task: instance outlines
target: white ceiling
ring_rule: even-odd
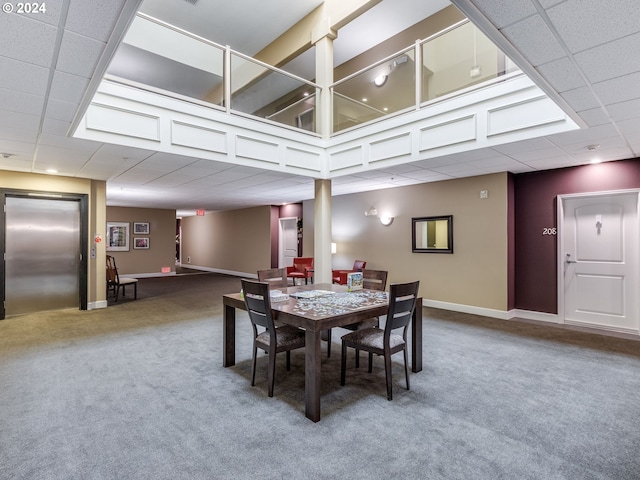
[[[0,155],[0,169],[39,173],[53,167],[63,175],[107,180],[108,204],[193,211],[197,208],[218,210],[297,201],[313,198],[313,180],[286,174],[70,138],[66,135],[87,91],[92,92],[97,79],[92,79],[104,51],[110,48],[109,38],[139,5],[137,0],[46,2],[46,14],[0,14]],[[437,162],[420,162],[333,179],[334,195],[503,171],[518,173],[590,163],[595,154],[603,161],[634,158],[640,153],[640,33],[640,10],[634,0],[617,0],[614,9],[611,3],[593,0],[456,0],[452,1],[476,23],[549,94],[577,114],[587,129],[439,158]],[[281,0],[229,2],[197,0],[196,8],[211,8],[211,14],[197,16],[216,37],[212,40],[248,54],[255,53],[318,5],[318,0]],[[422,18],[420,8],[440,8],[424,0],[383,0],[376,8],[340,31],[336,46],[337,64],[367,47],[348,40],[350,35],[365,39],[393,24],[386,36]],[[169,12],[174,24],[182,22],[179,12],[192,7],[193,0],[146,0],[144,7],[149,14],[161,17]],[[588,151],[588,145],[600,145],[595,152]]]

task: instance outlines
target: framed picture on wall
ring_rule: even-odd
[[[108,251],[129,251],[129,222],[107,222],[106,249]]]
[[[149,238],[147,237],[134,237],[134,244],[133,248],[136,249],[149,249]]]
[[[149,227],[149,223],[138,222],[134,222],[133,227],[133,234],[136,235],[148,235],[150,232]]]

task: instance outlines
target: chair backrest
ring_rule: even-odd
[[[314,258],[312,257],[297,257],[293,259],[293,264],[296,270],[300,272],[305,273],[307,268],[311,269],[313,268]]]
[[[272,269],[258,270],[257,273],[259,282],[265,282],[269,284],[270,288],[279,288],[288,286],[288,281],[286,272],[286,268],[276,268]]]
[[[404,327],[403,336],[406,336],[406,329],[412,318],[415,308],[418,295],[419,285],[419,281],[400,284],[391,284],[389,294],[389,307],[386,320],[385,331],[385,339],[389,336],[391,331],[398,328]]]
[[[110,255],[106,255],[106,272],[107,284],[111,284],[111,285],[119,283],[119,277],[114,257]]]
[[[254,333],[257,325],[265,328],[272,332],[274,331],[274,327],[269,292],[269,284],[265,282],[260,282],[242,279],[241,281],[245,304],[251,321],[254,327]]]
[[[355,271],[362,271],[366,266],[366,261],[359,260],[355,260],[354,262],[353,269]]]
[[[366,269],[362,270],[363,276],[363,288],[368,289],[376,290],[385,291],[387,282],[388,273],[387,271],[377,270]]]

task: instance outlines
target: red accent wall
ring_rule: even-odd
[[[543,235],[543,229],[547,227],[557,227],[557,196],[565,194],[596,192],[640,188],[640,159],[634,159],[575,167],[514,175],[515,251],[515,285],[514,308],[518,309],[557,314],[557,236]]]

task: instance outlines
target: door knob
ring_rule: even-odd
[[[566,256],[566,263],[579,263],[576,261],[571,259],[571,254],[567,253]]]

